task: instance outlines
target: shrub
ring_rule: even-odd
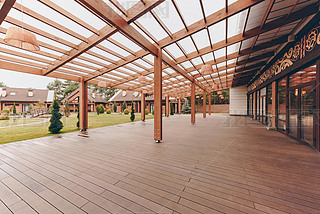
[[[154,115],[154,110],[152,110],[152,115]]]
[[[170,115],[174,115],[174,112],[173,103],[170,103]]]
[[[100,105],[96,106],[96,111],[97,115],[99,115],[101,110],[100,107]]]
[[[0,116],[0,120],[10,120],[9,116]]]
[[[105,113],[105,109],[103,104],[98,105],[100,106],[100,113],[103,114]]]
[[[70,109],[68,101],[67,101],[64,108],[64,116],[69,117],[70,115]]]
[[[13,113],[15,116],[16,112],[16,106],[14,102],[13,109]]]
[[[49,131],[53,134],[55,134],[59,133],[63,126],[62,122],[60,120],[62,116],[59,112],[60,107],[57,100],[55,98],[53,105],[52,115],[50,121]]]
[[[107,114],[111,114],[111,109],[108,109],[106,112]]]
[[[126,115],[130,114],[129,113],[129,110],[127,109],[126,109],[122,112]]]
[[[132,100],[131,109],[131,113],[130,120],[133,122],[135,118],[134,109],[134,104]]]
[[[122,110],[124,113],[124,111],[127,107],[126,101],[124,101],[122,105]]]
[[[77,124],[76,124],[79,129],[79,112],[77,113],[77,117],[78,121],[77,119]]]
[[[5,109],[1,111],[3,112],[1,113],[8,114],[11,112],[9,110]]]
[[[115,102],[113,105],[113,109],[116,114],[117,111],[117,106]]]
[[[148,115],[149,114],[149,110],[147,109],[145,109],[145,115]]]

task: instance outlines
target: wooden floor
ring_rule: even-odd
[[[57,213],[194,213],[320,213],[320,155],[311,148],[301,144],[275,131],[268,131],[259,123],[246,118],[217,115],[203,119],[197,114],[197,123],[191,126],[189,116],[177,116],[164,118],[164,140],[162,144],[155,144],[153,140],[153,121],[139,122],[89,130],[90,138],[79,138],[76,133],[65,134],[60,137],[49,137],[7,144],[0,146],[0,213],[42,213],[46,214]]]

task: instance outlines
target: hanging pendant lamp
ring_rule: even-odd
[[[143,83],[147,81],[147,78],[144,76],[139,76],[137,80],[139,81],[137,82]]]
[[[98,83],[98,87],[107,87],[106,82],[100,81]]]
[[[39,44],[34,34],[28,31],[21,28],[13,27],[9,27],[6,33],[4,40],[7,44],[23,49],[31,51],[39,51],[40,49]]]
[[[201,69],[201,74],[204,75],[210,74],[213,73],[213,69],[211,65],[207,64],[206,64],[202,66]]]

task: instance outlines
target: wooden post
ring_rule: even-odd
[[[315,140],[315,146],[318,152],[319,150],[320,152],[320,84],[320,60],[318,60],[316,64],[316,95],[315,97],[316,101],[314,123],[316,131],[315,129],[315,132],[316,133]]]
[[[206,118],[206,98],[207,94],[205,90],[203,93],[203,118]]]
[[[169,98],[169,96],[167,95],[165,96],[166,102],[166,117],[169,117],[170,111]]]
[[[208,95],[208,99],[209,111],[209,115],[211,115],[211,92],[209,92]]]
[[[144,121],[145,121],[145,94],[143,93],[141,93],[141,120]]]
[[[158,57],[154,57],[154,140],[157,142],[161,142],[162,138],[162,50],[158,48]]]
[[[276,128],[276,119],[277,121],[276,114],[277,116],[276,112],[277,98],[277,88],[276,81],[272,82],[272,110],[271,108],[272,116],[272,127],[275,128]]]
[[[181,98],[179,98],[178,101],[178,113],[181,114]]]
[[[258,91],[254,92],[254,119],[257,120],[257,92]]]
[[[191,123],[194,124],[195,124],[195,82],[192,82],[191,85]]]
[[[81,132],[85,132],[88,128],[88,97],[87,82],[84,81],[84,78],[81,78],[80,84],[79,87],[79,108],[79,128]]]

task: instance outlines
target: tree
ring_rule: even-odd
[[[134,109],[134,104],[132,100],[131,107],[131,113],[130,120],[133,122],[135,118]]]
[[[51,90],[55,91],[56,97],[57,99],[61,101],[63,99],[67,96],[74,91],[79,88],[79,84],[78,82],[70,81],[69,80],[64,82],[60,80],[57,79],[47,85],[47,87],[50,91]]]
[[[14,102],[13,109],[13,113],[15,116],[16,112],[16,104]]]
[[[0,82],[0,88],[8,87],[3,83],[3,82]]]
[[[115,102],[113,105],[113,109],[116,114],[117,111],[117,106]]]
[[[101,97],[106,100],[109,100],[117,91],[117,89],[106,87],[100,87],[96,85],[90,84],[89,83],[88,87],[91,91],[97,94]]]
[[[190,100],[186,99],[184,105],[183,103],[182,112],[184,114],[191,114],[191,108],[189,102],[189,101]]]
[[[127,107],[126,101],[125,100],[122,105],[122,113]]]
[[[56,98],[59,100],[62,100],[64,97],[64,87],[63,82],[57,79],[55,79],[55,80],[47,85],[47,89],[55,91]]]
[[[170,115],[174,115],[174,112],[173,103],[170,103]]]
[[[62,116],[59,112],[60,108],[60,107],[57,100],[55,98],[53,105],[52,115],[50,121],[49,131],[53,134],[58,134],[63,127],[63,126],[62,122],[60,120]]]
[[[64,108],[64,116],[69,117],[70,115],[70,109],[68,101],[67,101]]]

